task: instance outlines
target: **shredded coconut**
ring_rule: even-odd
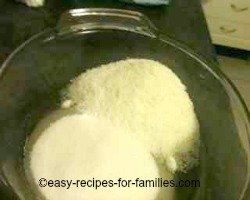
[[[175,73],[166,66],[156,61],[144,59],[129,59],[111,63],[94,68],[82,74],[72,81],[66,91],[66,99],[72,101],[78,111],[94,115],[105,119],[135,135],[139,140],[143,142],[151,153],[165,164],[171,172],[184,171],[197,164],[199,141],[199,126],[192,102],[186,90],[185,86],[180,80]]]

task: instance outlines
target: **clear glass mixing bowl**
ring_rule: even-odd
[[[63,14],[57,28],[49,29],[31,38],[12,53],[3,65],[0,71],[0,159],[1,199],[36,199],[36,196],[30,188],[25,176],[23,163],[25,142],[40,119],[52,110],[58,107],[60,90],[73,78],[88,69],[102,64],[131,57],[157,60],[169,66],[179,77],[186,86],[193,101],[200,125],[201,133],[200,166],[188,173],[178,174],[176,178],[198,178],[200,182],[200,188],[176,188],[176,199],[219,200],[239,200],[243,199],[249,180],[250,153],[249,142],[249,114],[244,103],[235,88],[217,67],[215,63],[209,63],[191,50],[178,42],[160,33],[146,17],[139,13],[130,11],[113,9],[75,9]]]

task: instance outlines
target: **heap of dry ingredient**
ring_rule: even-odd
[[[76,105],[78,111],[85,113],[89,113],[106,119],[118,126],[137,136],[155,157],[164,162],[171,172],[180,171],[185,171],[197,164],[199,141],[199,126],[192,102],[186,90],[185,86],[180,80],[175,73],[171,71],[168,67],[156,61],[144,59],[128,59],[107,64],[90,70],[77,77],[68,87],[66,92],[67,96],[67,100]]]
[[[62,108],[40,122],[32,134],[37,136],[28,153],[29,171],[33,180],[37,183],[41,177],[53,180],[57,179],[62,180],[94,179],[117,180],[121,178],[131,180],[138,178],[148,180],[160,177],[170,180],[176,171],[186,171],[198,163],[199,131],[199,126],[192,102],[182,82],[168,67],[156,61],[143,59],[127,59],[99,66],[83,73],[74,79],[64,91]],[[167,188],[161,189],[153,187],[140,188],[132,187],[127,188],[107,187],[96,189],[90,188],[73,188],[69,189],[61,188],[38,187],[41,194],[46,200],[134,200],[152,200],[173,199],[174,193],[174,188]]]

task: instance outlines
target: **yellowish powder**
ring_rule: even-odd
[[[91,114],[106,119],[137,137],[148,149],[152,154],[163,162],[171,172],[180,171],[184,171],[197,163],[199,140],[199,127],[192,102],[187,92],[185,87],[177,76],[166,66],[156,61],[143,59],[128,59],[107,64],[90,70],[80,75],[68,86],[67,92],[67,100],[75,104],[78,111]]]
[[[197,164],[199,141],[199,127],[192,102],[185,87],[177,76],[167,67],[156,61],[143,59],[127,59],[98,67],[80,75],[70,83],[66,90],[66,99],[62,104],[63,109],[45,118],[36,128],[33,134],[36,139],[30,143],[32,144],[29,154],[29,172],[36,184],[41,177],[56,180],[99,179],[116,180],[120,178],[131,180],[138,178],[149,180],[161,177],[169,180],[173,179],[174,172],[187,170]],[[90,188],[73,187],[69,189],[61,188],[39,187],[39,191],[47,200],[118,200],[137,200],[174,199],[174,188],[167,188],[161,189],[152,187],[140,188],[133,187],[121,188],[114,187],[108,188],[104,187],[97,190]],[[152,155],[163,164],[158,168]],[[171,173],[165,172],[165,165]],[[69,107],[73,108],[70,112],[66,112]]]

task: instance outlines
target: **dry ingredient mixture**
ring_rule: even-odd
[[[168,172],[165,179],[171,179],[176,171],[186,171],[198,163],[199,127],[193,106],[185,87],[177,76],[167,67],[157,61],[142,59],[128,59],[103,65],[87,71],[74,79],[64,91],[62,109],[73,109],[75,113],[61,115],[53,118],[53,121],[48,118],[42,128],[37,128],[33,133],[39,136],[33,144],[28,156],[30,173],[35,181],[42,177],[46,177],[50,179],[116,179],[120,177],[127,179],[135,179],[139,177],[143,179],[155,179],[161,175],[158,163],[167,167]],[[65,199],[70,200],[95,200],[118,199],[122,200],[133,199],[147,200],[166,199],[166,196],[161,197],[159,188],[137,188],[133,187],[127,188],[103,188],[96,190],[89,188],[76,188],[65,190],[45,187],[47,188],[39,188],[44,197],[49,200]],[[173,199],[172,194],[174,189],[167,190],[168,200]]]
[[[155,162],[151,154],[146,150],[142,144],[131,135],[105,121],[89,115],[81,114],[67,115],[69,116],[60,117],[51,124],[47,124],[47,128],[41,133],[35,132],[41,135],[35,144],[30,156],[30,168],[32,171],[32,175],[38,183],[41,177],[54,180],[71,180],[75,181],[81,179],[91,180],[94,178],[97,180],[112,180],[116,181],[121,177],[126,180],[134,180],[138,177],[145,180],[159,178],[158,170]],[[85,187],[73,187],[66,189],[51,187],[40,187],[41,192],[46,199],[51,200],[116,200],[135,200],[142,199],[149,200],[154,200],[157,196],[159,188],[143,188],[129,187],[125,188],[111,187],[99,187],[98,189]],[[36,131],[42,130],[38,128]]]
[[[168,68],[162,64],[153,60],[141,59],[128,59],[100,66],[100,67],[92,69],[78,76],[69,86],[66,92],[67,100],[71,100],[76,106],[78,111],[85,113],[89,113],[106,119],[118,126],[137,136],[146,146],[152,154],[163,161],[172,172],[179,171],[184,171],[197,163],[199,139],[199,127],[192,102],[187,92],[185,87],[177,76]]]

